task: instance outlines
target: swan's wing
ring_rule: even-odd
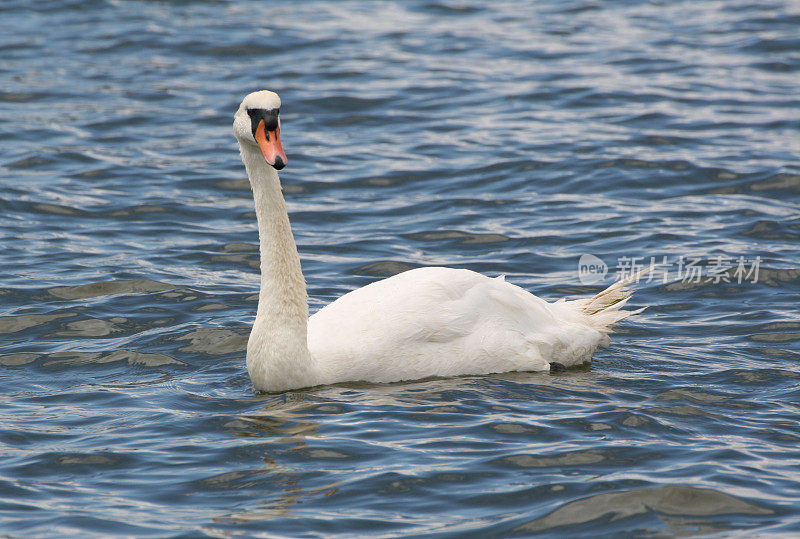
[[[468,270],[433,267],[408,271],[348,293],[318,312],[309,319],[308,343],[310,351],[329,382],[349,380],[391,381],[426,377],[528,370],[547,370],[551,361],[572,364],[589,360],[601,337],[598,332],[569,318],[571,314],[500,278],[492,279]]]

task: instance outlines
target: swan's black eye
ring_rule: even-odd
[[[277,130],[278,122],[279,109],[268,109],[270,110],[254,108],[246,110],[251,120],[251,130],[254,137],[260,121],[263,120],[265,124],[265,131],[269,132]]]

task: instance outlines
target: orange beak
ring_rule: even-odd
[[[265,124],[264,120],[260,120],[255,133],[255,138],[264,157],[267,163],[278,170],[284,168],[288,160],[282,147],[279,136],[280,129],[279,125],[274,131],[265,131]]]

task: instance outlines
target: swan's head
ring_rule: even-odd
[[[287,158],[282,147],[279,136],[280,130],[280,121],[279,114],[281,103],[279,96],[274,92],[263,90],[251,93],[245,97],[235,115],[233,127],[235,135],[241,145],[253,145],[259,148],[267,163],[279,171],[287,164]]]

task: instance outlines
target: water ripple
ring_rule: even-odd
[[[790,2],[623,3],[422,0],[374,3],[76,1],[8,2],[1,6],[4,80],[0,85],[0,233],[4,255],[0,264],[0,442],[0,521],[6,534],[44,536],[395,536],[767,535],[795,536],[800,529],[798,400],[800,396],[799,138],[797,6]],[[414,267],[443,264],[498,275],[549,299],[597,292],[577,279],[577,260],[584,252],[603,258],[612,275],[623,256],[671,261],[670,274],[641,285],[634,302],[650,309],[619,329],[591,367],[555,374],[521,373],[381,385],[356,383],[270,395],[255,395],[244,367],[245,346],[257,299],[259,261],[251,195],[229,126],[242,94],[264,86],[281,92],[284,144],[292,162],[281,175],[314,310],[351,289]],[[679,257],[696,257],[705,272],[718,260],[761,260],[757,278],[737,282],[734,266],[718,272],[717,279],[682,280],[676,272]]]

